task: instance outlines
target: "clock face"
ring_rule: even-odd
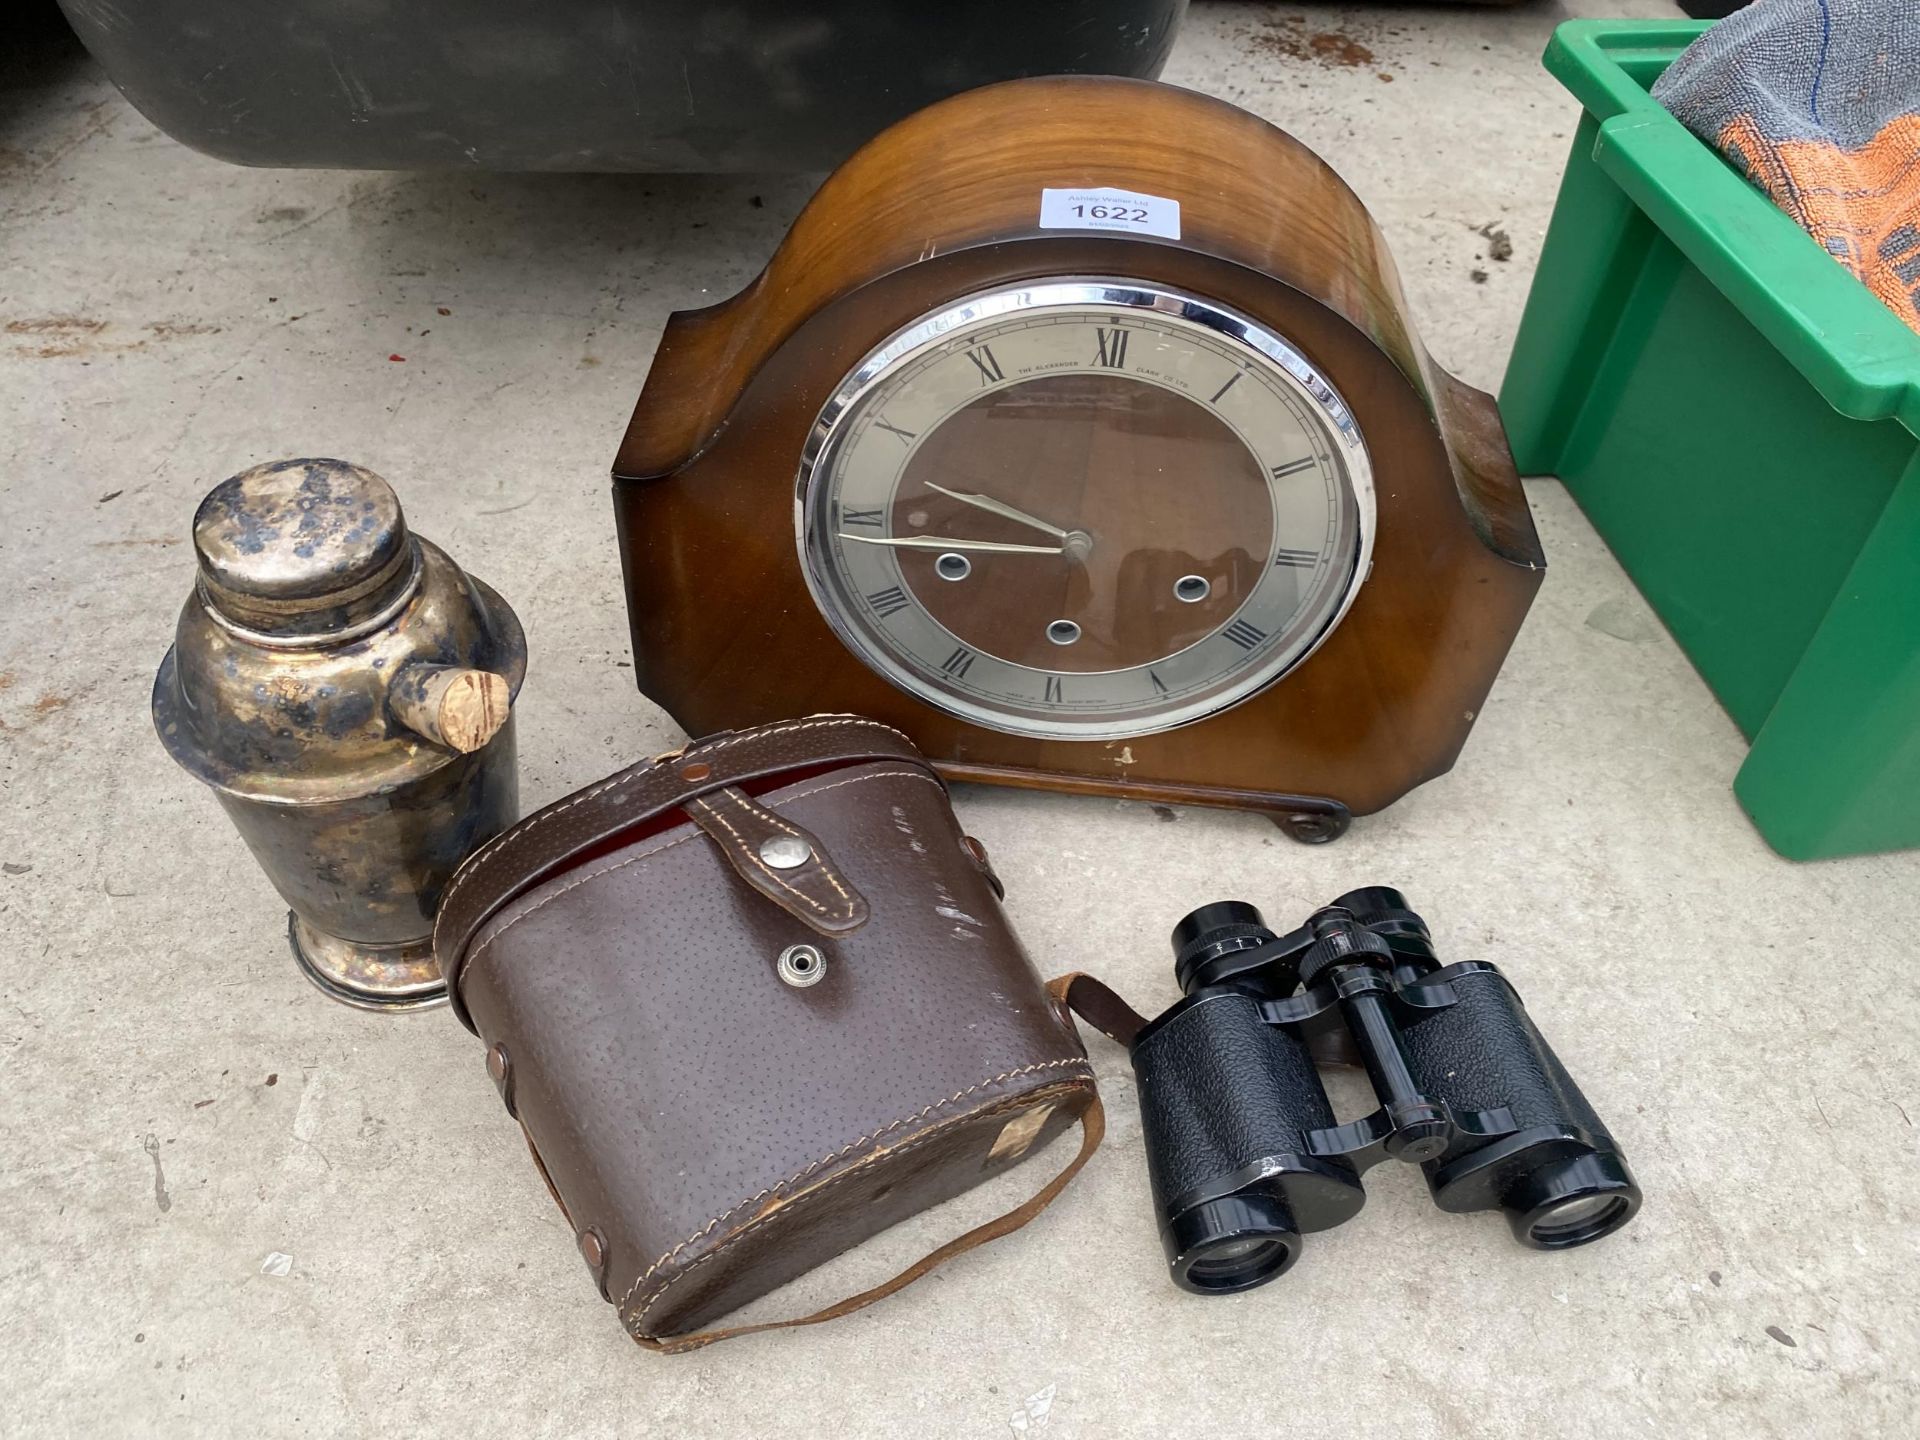
[[[864,661],[909,693],[969,721],[1007,733],[1114,740],[1182,725],[1245,699],[1299,663],[1338,624],[1365,577],[1373,530],[1373,491],[1365,443],[1345,403],[1286,340],[1206,301],[1130,281],[1045,282],[976,297],[914,324],[874,352],[851,374],[817,421],[800,473],[798,519],[802,566],[821,612]]]

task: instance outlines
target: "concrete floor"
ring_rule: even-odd
[[[1557,484],[1530,486],[1552,571],[1458,769],[1324,850],[1290,845],[1258,818],[966,789],[957,804],[1010,879],[1012,912],[1044,968],[1096,968],[1146,1008],[1174,998],[1163,935],[1190,905],[1240,895],[1290,918],[1355,882],[1398,883],[1429,915],[1448,955],[1504,965],[1633,1158],[1648,1198],[1639,1222],[1599,1247],[1553,1257],[1519,1250],[1496,1219],[1441,1216],[1410,1174],[1378,1172],[1362,1218],[1319,1238],[1283,1282],[1232,1300],[1195,1300],[1165,1283],[1150,1220],[1129,1067],[1114,1047],[1093,1044],[1114,1133],[1078,1184],[1034,1227],[847,1321],[669,1359],[636,1352],[595,1295],[482,1070],[479,1046],[444,1012],[381,1020],[326,1003],[284,954],[282,910],[212,801],[169,764],[148,727],[147,692],[192,574],[184,535],[198,495],[236,469],[289,454],[343,454],[393,479],[415,524],[516,602],[535,657],[521,715],[525,800],[540,805],[676,738],[632,687],[604,472],[666,314],[729,293],[755,271],[810,188],[808,181],[254,172],[198,157],[159,135],[81,58],[58,46],[20,57],[0,97],[0,414],[0,861],[0,1433],[870,1436],[1310,1434],[1863,1436],[1913,1432],[1920,1273],[1919,1003],[1902,944],[1920,888],[1920,855],[1794,867],[1770,855],[1729,795],[1742,741]],[[1383,219],[1433,350],[1474,384],[1496,387],[1546,221],[1575,108],[1536,65],[1559,5],[1489,11],[1202,3],[1168,75],[1254,107],[1328,155]],[[1298,59],[1298,33],[1347,35],[1370,60]],[[1585,13],[1672,15],[1667,0],[1586,0]],[[882,1245],[925,1247],[949,1215],[904,1226]],[[1511,260],[1482,260],[1488,221],[1512,233]]]

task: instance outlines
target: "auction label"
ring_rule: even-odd
[[[1067,189],[1043,188],[1039,227],[1045,229],[1093,229],[1150,235],[1171,239],[1180,239],[1180,203],[1174,199],[1114,189]]]

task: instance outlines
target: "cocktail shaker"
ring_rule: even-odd
[[[524,634],[513,612],[493,589],[464,573],[440,548],[409,532],[397,496],[380,476],[337,459],[298,459],[260,466],[226,480],[204,497],[192,526],[199,573],[154,686],[155,727],[172,757],[214,792],[290,910],[289,935],[295,959],[312,981],[338,1001],[374,1010],[411,1009],[444,1002],[446,991],[430,946],[432,920],[442,891],[461,859],[517,818],[517,781],[512,710],[527,664]]]

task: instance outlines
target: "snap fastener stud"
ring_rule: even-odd
[[[685,781],[693,783],[703,782],[712,776],[711,766],[702,762],[693,762],[682,767],[679,772],[681,778]]]
[[[790,869],[805,864],[812,856],[812,850],[808,843],[796,836],[782,835],[763,840],[758,852],[762,861],[773,869]]]
[[[784,949],[778,958],[776,969],[780,979],[787,984],[796,988],[804,988],[814,985],[824,978],[826,958],[823,952],[811,944],[797,944]]]

